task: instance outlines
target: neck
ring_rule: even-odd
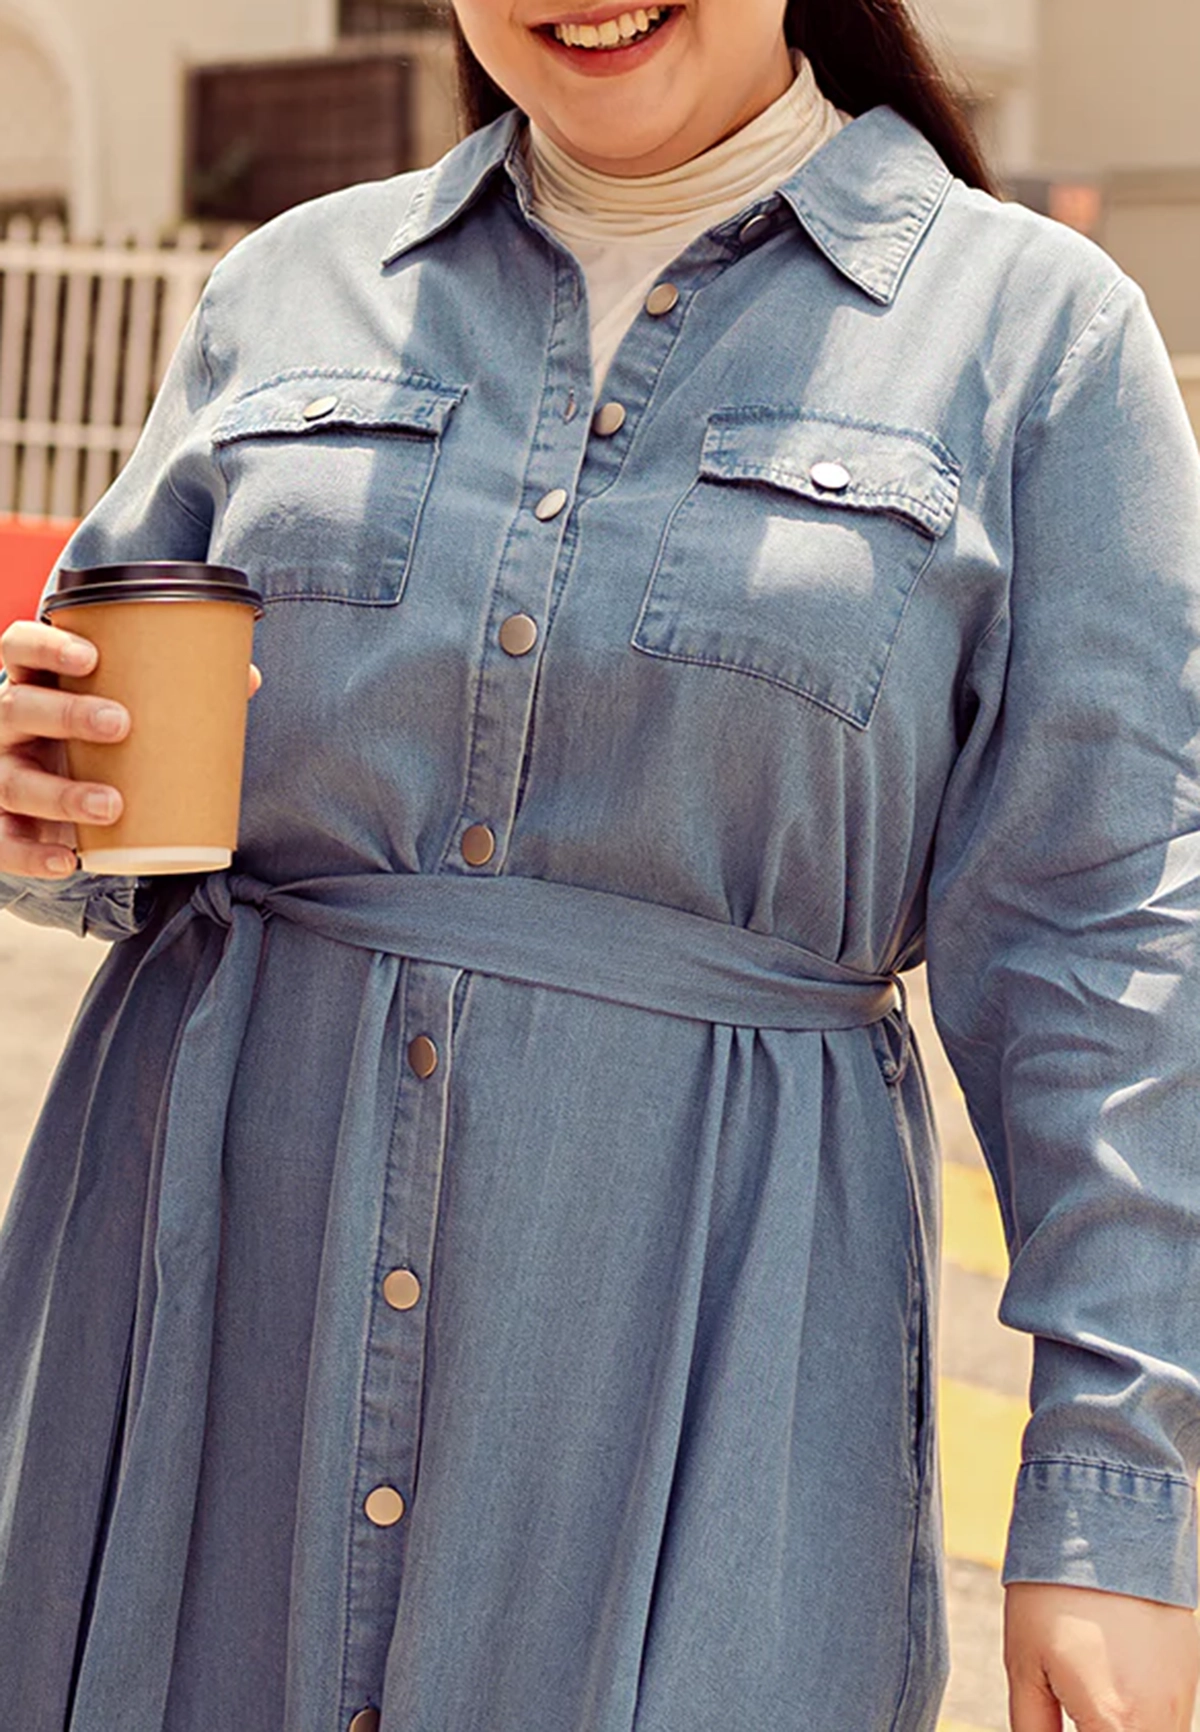
[[[611,156],[588,150],[558,132],[550,134],[556,146],[586,169],[612,178],[639,179],[672,172],[703,156],[736,135],[774,105],[787,92],[795,76],[793,52],[781,36],[768,67],[753,91],[734,112],[724,117],[721,129],[714,135],[709,117],[691,119],[677,132],[651,150],[634,156]]]
[[[601,172],[563,150],[535,124],[530,129],[530,154],[536,201],[543,219],[561,232],[577,232],[580,221],[593,233],[597,224],[615,234],[642,234],[711,210],[715,204],[737,209],[768,185],[779,185],[840,128],[840,116],[819,90],[808,60],[797,54],[792,79],[785,93],[754,119],[701,154],[671,170],[638,177]]]

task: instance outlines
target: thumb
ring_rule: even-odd
[[[1063,1723],[1060,1705],[1047,1680],[1041,1675],[1032,1677],[1009,1678],[1009,1709],[1011,1732],[1062,1732]]]

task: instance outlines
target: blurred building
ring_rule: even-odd
[[[444,33],[428,29],[429,8],[396,0],[0,0],[0,211],[61,212],[81,237],[112,227],[155,231],[176,223],[191,203],[197,171],[205,193],[218,189],[237,172],[238,139],[218,143],[218,161],[194,161],[196,107],[215,125],[231,104],[212,94],[221,69],[263,134],[248,146],[272,155],[286,148],[300,158],[341,153],[353,178],[378,166],[369,148],[359,161],[344,139],[361,119],[361,105],[347,98],[337,64],[328,67],[325,89],[320,88],[321,63],[377,57],[411,64],[402,127],[394,133],[406,158],[385,163],[383,173],[436,157],[454,137],[452,78]],[[240,75],[246,62],[266,70],[277,60],[293,66],[296,95],[289,105],[281,72],[260,96]],[[367,104],[382,105],[385,80],[366,66]]]
[[[115,225],[154,231],[189,213],[250,221],[324,186],[433,160],[454,137],[452,68],[433,0],[0,0],[0,210],[63,211],[76,235]],[[1092,234],[1145,286],[1173,349],[1200,355],[1200,151],[1200,5],[1197,0],[1142,0],[1134,13],[1118,0],[910,0],[946,48],[982,139],[1014,194]]]
[[[1038,162],[1037,70],[1040,15],[1046,0],[911,0],[912,8],[946,56],[966,96],[977,131],[989,157],[1007,179],[1036,175]]]
[[[1134,10],[1123,0],[914,0],[920,12],[947,43],[982,137],[1014,195],[1090,234],[1145,288],[1170,348],[1178,355],[1200,356],[1200,5],[1197,0],[1142,0]]]

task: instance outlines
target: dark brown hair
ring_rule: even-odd
[[[905,0],[789,0],[785,21],[787,40],[807,55],[823,93],[840,108],[856,116],[880,104],[888,104],[923,133],[955,175],[971,185],[993,192],[998,189],[958,98],[935,53],[910,14]],[[513,108],[513,102],[483,69],[467,45],[456,19],[452,19],[458,67],[460,103],[465,130],[472,131]]]

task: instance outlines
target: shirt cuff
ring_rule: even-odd
[[[114,941],[137,933],[147,920],[152,892],[149,879],[95,876],[80,872],[65,880],[53,882],[0,876],[0,909],[6,909],[32,924],[63,929],[78,936],[91,936]]]
[[[1097,1589],[1195,1609],[1197,1602],[1197,1517],[1195,1488],[1185,1480],[1107,1463],[1067,1458],[1027,1462],[1020,1471],[1003,1575],[1004,1582],[1043,1582]]]

